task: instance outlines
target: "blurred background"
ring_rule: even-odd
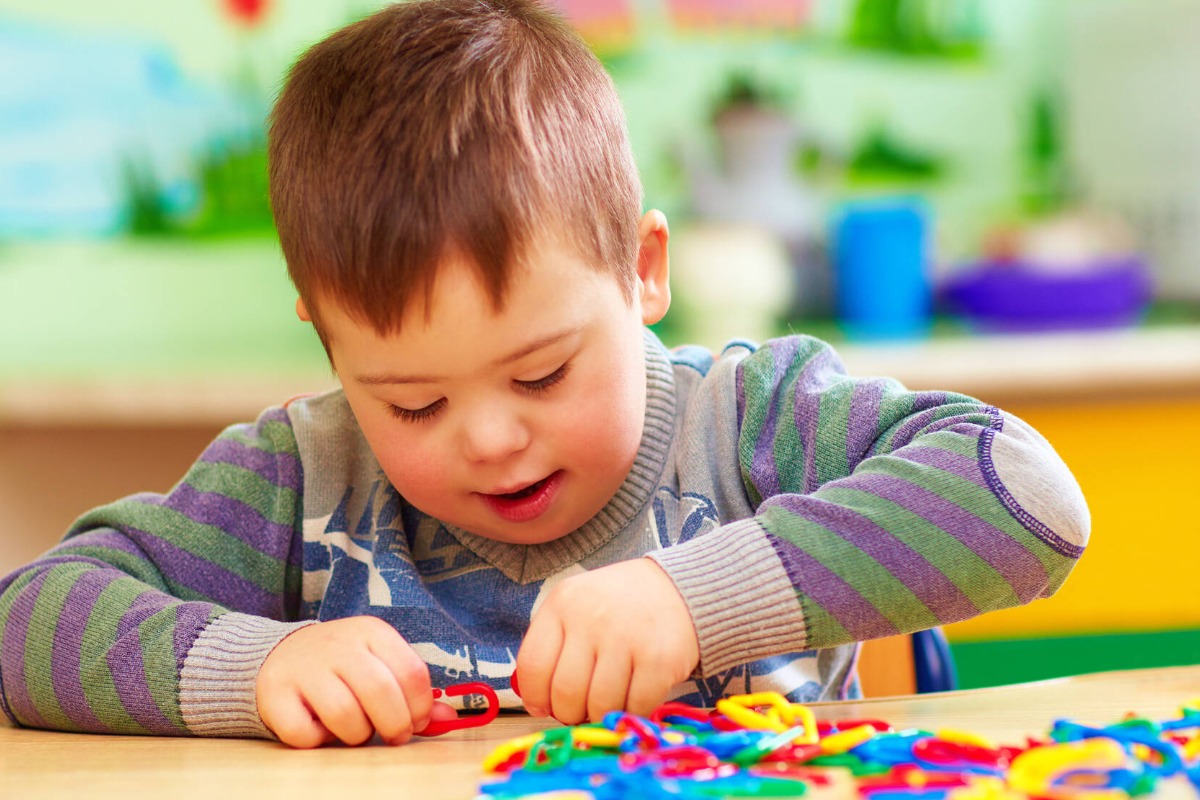
[[[1193,506],[1200,399],[1200,109],[1191,77],[1200,65],[1200,0],[554,0],[606,64],[624,101],[647,200],[671,219],[674,307],[657,331],[669,345],[808,332],[836,343],[852,373],[895,375],[912,387],[962,390],[1022,415],[1049,438],[1077,474],[1093,508],[1094,545],[1056,598],[947,627],[962,686],[981,686],[1092,670],[1200,662],[1200,604],[1193,598],[1200,529]],[[131,491],[168,489],[216,431],[294,395],[334,384],[315,336],[296,319],[265,196],[264,118],[286,69],[304,47],[382,4],[363,0],[0,1],[0,573],[41,553],[85,509]]]

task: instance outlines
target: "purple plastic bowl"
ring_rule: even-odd
[[[946,281],[941,288],[940,298],[948,311],[962,316],[978,329],[993,331],[1026,331],[1122,327],[1138,323],[1152,297],[1153,285],[1147,264],[1136,256],[1097,263],[1085,271],[1066,274],[1053,273],[1022,263],[979,262]]]

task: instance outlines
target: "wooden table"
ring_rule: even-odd
[[[83,735],[16,729],[0,724],[0,797],[27,800],[46,798],[200,798],[220,800],[277,798],[336,800],[440,800],[470,800],[482,777],[479,764],[494,746],[512,737],[549,726],[546,722],[522,717],[501,718],[485,728],[462,731],[396,748],[374,746],[297,751],[266,741],[208,740]],[[1025,735],[1043,733],[1055,718],[1066,717],[1091,724],[1106,724],[1131,711],[1150,718],[1175,717],[1181,705],[1200,696],[1200,666],[1093,674],[1020,685],[920,696],[815,705],[819,718],[877,717],[898,727],[959,728],[987,735],[1002,743],[1021,744]],[[1176,783],[1159,792],[1157,797],[1196,798],[1186,784]]]

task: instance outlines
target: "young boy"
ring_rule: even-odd
[[[805,336],[728,347],[716,357],[694,347],[668,352],[646,328],[669,308],[666,220],[658,212],[641,213],[640,190],[616,93],[601,66],[562,22],[526,0],[437,0],[393,5],[317,44],[295,65],[274,112],[270,137],[271,199],[301,318],[315,325],[343,389],[265,411],[256,423],[227,429],[169,494],[133,496],[82,516],[59,547],[0,582],[0,694],[7,717],[19,725],[105,732],[273,737],[302,748],[330,741],[399,743],[455,712],[432,699],[431,688],[474,679],[496,686],[506,704],[573,724],[619,708],[644,714],[669,697],[708,705],[724,694],[775,689],[800,702],[855,696],[857,641],[946,623],[1048,595],[1062,584],[1086,542],[1090,522],[1079,488],[1052,448],[1023,422],[962,395],[907,391],[893,380],[849,378],[829,346]],[[507,689],[515,670],[522,697]]]

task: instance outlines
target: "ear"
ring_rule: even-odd
[[[661,320],[667,312],[670,302],[668,241],[669,232],[665,215],[656,209],[645,213],[639,224],[639,248],[637,264],[638,289],[643,323],[649,325]]]
[[[312,318],[305,303],[302,298],[297,298],[295,306],[296,313],[299,319],[304,322],[311,322]]]

